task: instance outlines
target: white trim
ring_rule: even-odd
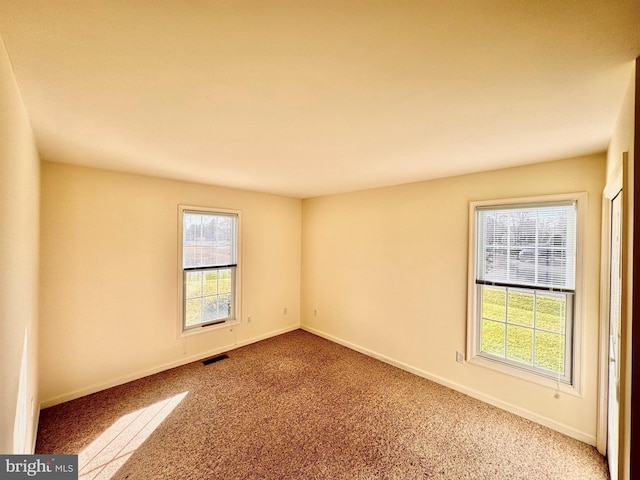
[[[469,202],[469,217],[467,296],[467,337],[466,354],[468,362],[488,368],[551,388],[561,392],[581,397],[583,396],[583,355],[584,331],[583,327],[584,297],[584,274],[583,269],[585,246],[585,237],[587,213],[587,192],[578,192],[537,196],[477,201]],[[573,355],[572,359],[573,377],[573,385],[564,384],[534,373],[486,359],[479,355],[479,347],[476,341],[478,337],[478,322],[475,321],[478,309],[476,282],[476,211],[479,207],[492,206],[509,206],[561,202],[564,201],[575,201],[577,206],[576,219],[577,223],[576,238],[576,277],[573,318]]]
[[[60,395],[41,401],[39,408],[43,409],[97,392],[149,376],[154,374],[213,356],[221,353],[228,352],[247,345],[299,329],[299,325],[297,324],[270,332],[265,334],[247,339],[246,340],[203,352],[198,353],[191,356],[163,364],[131,374],[119,377],[115,379],[97,384]]]
[[[595,436],[543,416],[531,411],[501,400],[497,398],[480,392],[426,371],[395,360],[386,356],[305,325],[301,325],[301,329],[309,332],[346,347],[411,373],[462,393],[499,408],[547,427],[590,445],[595,445]]]
[[[623,170],[628,158],[628,152],[624,152],[622,162],[618,167],[612,179],[608,182],[603,190],[602,205],[601,248],[600,309],[598,378],[598,394],[596,432],[596,447],[602,455],[606,454],[608,428],[608,370],[609,362],[608,358],[609,344],[610,285],[611,223],[611,202],[622,191],[623,183]]]
[[[241,323],[242,313],[241,314],[242,274],[242,210],[188,205],[178,204],[178,253],[177,265],[178,275],[178,296],[177,329],[177,338],[179,339],[237,325]],[[233,310],[234,318],[225,322],[211,325],[200,328],[183,329],[184,319],[183,297],[184,293],[183,266],[183,236],[184,220],[183,215],[185,211],[200,212],[235,215],[236,217],[236,249],[235,286],[234,305]]]
[[[31,454],[35,454],[36,450],[37,437],[39,426],[39,418],[41,410],[41,406],[38,402],[36,409],[33,428],[32,437],[31,451],[30,452]]]
[[[588,194],[585,192],[580,194],[576,197],[577,205],[577,214],[576,219],[577,223],[576,240],[576,267],[575,300],[573,332],[573,360],[572,364],[574,375],[574,381],[573,386],[576,392],[579,396],[583,396],[584,376],[584,370],[583,368],[584,358],[583,354],[585,329],[584,328],[586,311],[585,304],[586,299],[585,290],[585,281],[586,273],[584,269],[587,246],[586,230],[588,215]]]
[[[608,310],[610,297],[610,280],[609,275],[610,265],[609,258],[611,247],[610,237],[607,231],[610,227],[611,215],[611,201],[603,193],[602,206],[601,259],[600,298],[600,314],[598,362],[598,396],[596,426],[596,446],[600,454],[606,455],[608,423],[607,409],[608,399],[608,358],[609,314]]]

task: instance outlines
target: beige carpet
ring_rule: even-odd
[[[594,448],[556,432],[303,331],[299,330],[229,352],[228,358],[206,366],[199,361],[41,411],[37,453],[80,453],[81,478],[116,479],[363,479],[608,479],[606,463]]]

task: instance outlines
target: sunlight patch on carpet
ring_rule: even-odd
[[[79,479],[86,480],[109,480],[116,472],[186,396],[189,392],[183,392],[174,396],[127,414],[118,419],[113,425],[106,430],[79,454]]]

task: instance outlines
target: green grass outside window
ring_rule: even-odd
[[[566,302],[565,297],[545,294],[540,292],[535,295],[533,293],[497,287],[484,286],[482,290],[482,327],[481,348],[483,352],[525,364],[543,368],[555,372],[564,373],[565,343],[565,322]]]

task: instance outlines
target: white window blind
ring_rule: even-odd
[[[480,207],[477,210],[477,254],[476,283],[490,285],[541,287],[546,289],[573,292],[575,288],[576,248],[576,202],[518,206]]]
[[[235,223],[238,216],[217,213],[213,214],[197,212],[185,212],[183,230],[183,268],[216,267],[222,267],[235,266],[237,262],[236,258]]]

